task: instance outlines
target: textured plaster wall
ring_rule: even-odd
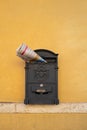
[[[23,129],[28,130],[38,130],[36,129],[41,130],[87,130],[87,114],[0,114],[0,130],[20,130],[18,129],[25,130]]]
[[[51,50],[55,52],[55,53],[59,53],[59,96],[60,102],[86,102],[87,100],[87,1],[85,0],[60,0],[32,0],[1,0],[0,3],[0,101],[3,102],[23,102],[24,98],[24,91],[25,85],[24,87],[25,82],[24,75],[24,62],[16,56],[16,48],[23,42],[27,43],[32,49],[42,48]]]

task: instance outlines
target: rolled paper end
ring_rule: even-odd
[[[42,58],[40,59],[38,60],[45,63],[47,63],[47,61]]]
[[[29,62],[36,61],[47,63],[48,62],[41,57],[35,52],[27,46],[25,44],[21,44],[23,45],[20,45],[16,51],[17,56],[18,56],[24,60]]]
[[[29,62],[33,62],[34,61],[47,63],[47,61],[43,59],[43,58],[38,55],[35,55],[37,56],[32,59],[31,58]]]

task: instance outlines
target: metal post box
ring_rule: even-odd
[[[25,98],[24,103],[27,104],[57,104],[59,103],[58,96],[58,54],[56,54],[53,52],[49,50],[43,49],[38,49],[34,51],[38,54],[48,62],[46,63],[34,61],[28,63],[27,61],[25,64]]]

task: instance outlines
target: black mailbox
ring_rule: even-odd
[[[54,52],[47,50],[43,49],[39,49],[34,51],[47,61],[47,63],[43,63],[35,61],[34,61],[27,63],[26,61],[25,66],[25,98],[24,103],[27,104],[57,104],[59,103],[58,96],[58,64],[57,66],[58,62],[58,54],[55,54]]]

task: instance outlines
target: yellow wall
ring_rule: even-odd
[[[24,82],[24,61],[23,61],[16,56],[16,48],[23,42],[24,42],[33,49],[42,48],[51,50],[55,52],[55,53],[59,53],[59,96],[60,102],[86,102],[87,100],[87,1],[85,0],[1,0],[0,3],[0,102],[5,101],[3,102],[9,101],[16,102],[23,101],[24,99],[24,87],[25,89]]]
[[[43,114],[45,115],[39,114],[21,114],[23,115],[19,114],[0,114],[0,130],[87,130],[87,114]]]

